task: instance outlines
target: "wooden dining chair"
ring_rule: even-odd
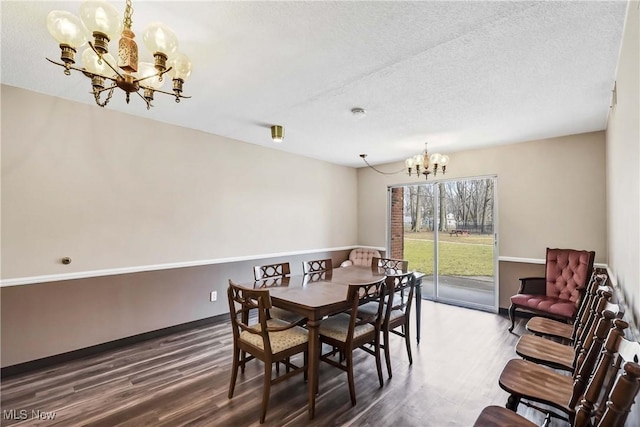
[[[349,285],[347,293],[347,299],[350,303],[350,312],[330,316],[323,320],[319,328],[320,341],[332,347],[332,351],[320,356],[321,360],[346,372],[347,373],[351,404],[356,406],[356,397],[354,379],[353,351],[359,348],[375,357],[376,365],[380,387],[384,384],[382,374],[380,348],[380,333],[383,305],[380,301],[385,294],[385,278],[374,282],[358,285]],[[371,302],[376,303],[378,307],[374,314],[358,314],[358,306]],[[333,360],[337,350],[340,354],[339,360]]]
[[[528,331],[536,335],[563,340],[568,344],[573,344],[577,337],[579,329],[583,326],[589,315],[589,309],[598,289],[607,285],[608,277],[606,269],[600,268],[595,268],[587,286],[585,296],[580,304],[576,317],[576,321],[571,324],[558,320],[540,316],[536,316],[530,319],[525,326]]]
[[[516,344],[515,350],[518,355],[524,359],[556,369],[569,371],[573,373],[579,364],[579,360],[588,350],[593,341],[595,329],[600,319],[605,319],[606,330],[610,329],[612,320],[603,316],[606,311],[612,312],[617,317],[620,313],[620,306],[608,303],[613,294],[609,289],[600,289],[592,303],[592,307],[588,310],[588,318],[578,330],[578,336],[573,344],[564,344],[535,335],[523,335]]]
[[[332,264],[332,259],[321,259],[319,260],[303,261],[303,273],[306,274],[322,272],[329,271],[333,269]]]
[[[256,281],[268,278],[285,276],[290,274],[290,265],[288,261],[283,263],[277,263],[273,264],[263,265],[254,266],[254,278]]]
[[[415,278],[412,272],[402,274],[387,276],[386,283],[386,295],[384,299],[383,318],[381,326],[381,331],[383,338],[381,347],[384,351],[386,364],[389,378],[392,378],[392,373],[390,349],[391,348],[390,335],[394,334],[404,338],[409,364],[413,363],[412,356],[409,332],[410,328],[410,316],[411,308],[414,296]],[[358,308],[359,313],[371,315],[377,310],[377,303],[367,303]]]
[[[607,404],[600,404],[599,411],[592,417],[580,408],[578,410],[578,415],[573,423],[573,427],[623,427],[636,397],[640,389],[640,365],[634,362],[626,362],[622,369],[622,374],[618,376],[610,392],[605,400]],[[537,427],[537,425],[524,417],[504,407],[498,406],[487,406],[481,413],[474,423],[474,427]],[[587,391],[586,396],[590,396],[591,384]],[[597,416],[601,409],[602,417]]]
[[[287,277],[290,273],[290,264],[286,262],[284,263],[280,263],[264,265],[254,266],[254,278],[256,282],[255,287],[263,287],[288,286],[289,280]],[[305,324],[307,319],[301,316],[284,309],[277,307],[272,307],[269,311],[269,317],[283,320],[290,323],[297,323],[301,325]]]
[[[261,360],[264,365],[264,381],[262,402],[260,416],[260,423],[264,423],[268,406],[271,386],[295,374],[304,373],[306,379],[308,360],[308,331],[294,323],[288,323],[278,319],[269,319],[268,310],[272,307],[268,289],[248,289],[238,286],[229,279],[228,298],[233,336],[233,362],[228,396],[230,400],[233,396],[239,367],[243,368],[248,361],[255,359]],[[289,368],[286,373],[272,378],[272,363],[283,363]],[[290,358],[300,353],[304,354],[303,366],[297,367],[290,362]],[[258,310],[258,322],[252,325],[246,320],[250,310]],[[249,353],[249,357],[241,357],[241,352]]]
[[[377,257],[373,257],[371,262],[371,266],[373,269],[380,268],[397,272],[401,272],[403,273],[408,271],[408,261],[399,259],[394,259]]]
[[[612,327],[604,340],[603,335],[603,328],[597,326],[594,341],[582,363],[572,376],[564,375],[544,366],[520,359],[513,359],[508,362],[501,374],[499,380],[499,386],[510,394],[506,404],[506,408],[516,412],[520,403],[537,410],[543,411],[549,417],[564,419],[570,423],[575,422],[577,406],[583,398],[588,383],[593,387],[593,391],[598,393],[606,388],[605,381],[612,366],[621,341],[628,324],[620,319],[615,319]],[[604,317],[611,319],[615,317],[613,313],[605,312]],[[542,409],[538,404],[546,405],[551,409]],[[596,396],[593,401],[598,401]]]

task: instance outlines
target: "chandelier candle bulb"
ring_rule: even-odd
[[[122,32],[123,26],[117,11],[112,5],[104,1],[85,1],[80,6],[80,17],[85,27],[92,32],[94,39],[94,47],[97,52],[103,54],[108,52],[108,42],[113,39]]]
[[[75,63],[75,57],[76,49],[87,43],[88,39],[88,35],[86,29],[78,17],[69,12],[65,11],[54,10],[49,13],[47,17],[47,28],[50,34],[58,41],[61,52],[61,59],[65,66],[65,74],[70,76],[70,66]]]

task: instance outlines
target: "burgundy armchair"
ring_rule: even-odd
[[[518,293],[512,296],[509,311],[509,315],[511,322],[510,333],[514,327],[516,309],[520,309],[548,317],[570,322],[574,320],[588,281],[592,274],[595,252],[567,249],[553,249],[547,248],[546,255],[546,268],[545,277],[529,277],[520,279],[521,283]]]

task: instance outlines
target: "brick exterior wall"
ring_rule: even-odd
[[[390,258],[399,259],[404,259],[404,214],[403,209],[404,203],[404,189],[401,187],[391,188],[392,193],[391,198],[391,238],[390,247],[391,251]]]

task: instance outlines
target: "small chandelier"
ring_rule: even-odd
[[[410,177],[414,170],[417,176],[421,174],[425,175],[425,179],[428,179],[428,175],[432,173],[429,168],[432,163],[433,167],[433,175],[436,176],[440,168],[444,175],[446,172],[446,168],[449,160],[449,156],[437,153],[429,155],[427,147],[427,143],[425,143],[425,148],[424,152],[411,157],[405,160],[405,165]]]
[[[58,41],[61,51],[61,63],[45,58],[54,64],[64,67],[64,74],[71,75],[70,69],[79,71],[91,80],[93,96],[97,105],[103,107],[108,104],[116,87],[126,92],[126,102],[129,103],[131,93],[138,94],[149,110],[156,92],[174,96],[176,102],[191,97],[182,95],[183,85],[191,73],[192,66],[188,57],[177,51],[178,41],[173,31],[161,23],[151,23],[142,33],[143,42],[153,55],[154,63],[138,62],[138,48],[131,28],[133,11],[131,0],[127,0],[124,16],[122,22],[115,8],[106,1],[86,1],[79,6],[80,17],[66,11],[54,10],[47,15],[47,27],[52,36]],[[119,35],[118,47],[118,61],[109,52],[109,42]],[[84,51],[81,56],[83,68],[74,67],[76,50],[86,44],[89,46]],[[173,83],[172,92],[161,90],[167,73],[171,76]]]
[[[429,155],[427,149],[427,143],[425,143],[425,148],[424,152],[406,159],[405,162],[406,168],[398,171],[388,172],[381,171],[372,165],[366,160],[367,154],[360,154],[360,156],[368,167],[380,174],[387,175],[393,175],[407,171],[410,177],[415,172],[416,176],[424,175],[426,180],[432,172],[429,168],[432,163],[433,165],[433,174],[435,177],[440,169],[444,175],[446,172],[446,168],[449,161],[449,156],[436,153],[432,155]]]

